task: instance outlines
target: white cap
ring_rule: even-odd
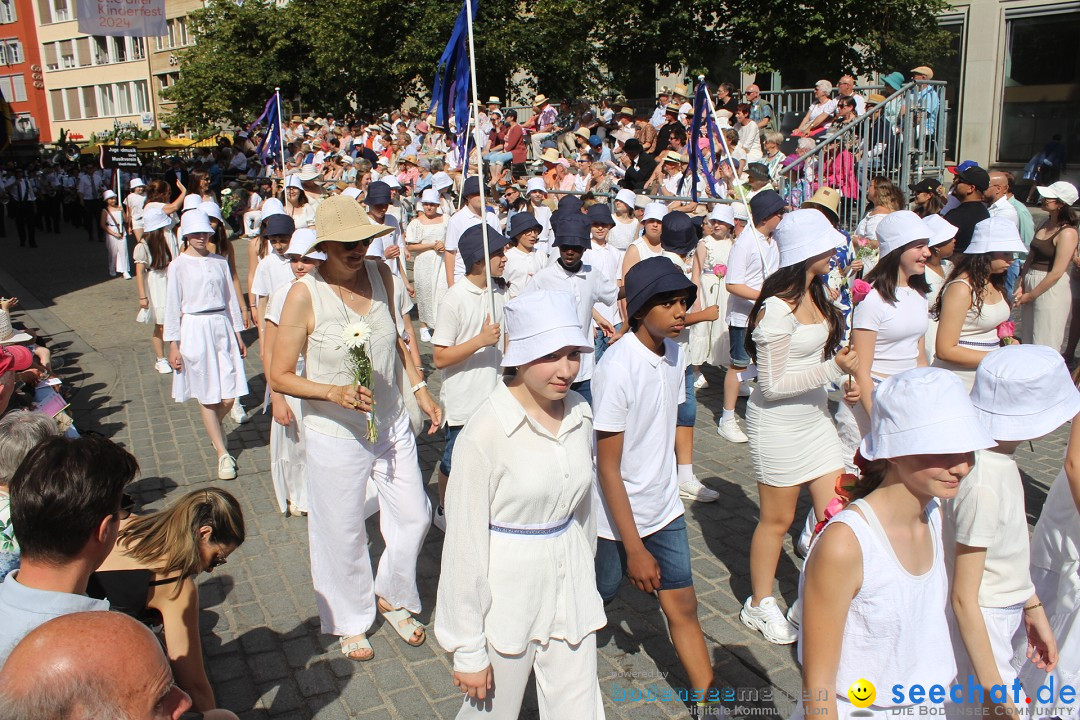
[[[199,209],[206,213],[208,217],[218,220],[220,222],[224,221],[220,206],[216,202],[209,200],[203,202],[199,205]]]
[[[970,452],[996,445],[981,422],[961,380],[954,372],[940,368],[922,367],[901,372],[886,379],[875,389],[870,421],[870,430],[860,443],[860,453],[866,460],[872,460],[917,455],[938,455]]]
[[[398,189],[402,187],[396,176],[389,174],[381,177],[380,176],[380,180],[393,189]]]
[[[631,210],[635,207],[636,195],[631,189],[625,188],[619,190],[614,199],[627,205]]]
[[[730,206],[732,208],[734,219],[749,222],[749,214],[745,205],[740,202],[733,202]]]
[[[440,171],[432,174],[432,187],[438,191],[450,187],[454,184],[452,179],[446,172]]]
[[[974,228],[971,241],[964,253],[969,254],[979,254],[995,252],[1018,253],[1026,253],[1027,249],[1022,242],[1016,224],[1007,218],[1000,216],[993,216],[977,223]]]
[[[389,160],[386,156],[382,156],[378,158],[376,165],[385,167],[389,167]]]
[[[145,186],[145,182],[140,178],[136,177],[131,179],[129,185],[130,189],[134,189]]]
[[[880,222],[877,227],[876,234],[879,246],[879,257],[883,258],[892,252],[916,240],[924,240],[929,241],[931,233],[928,227],[918,215],[909,210],[899,210],[887,214]]]
[[[829,251],[835,252],[838,247],[845,242],[845,237],[833,227],[824,214],[812,209],[799,209],[785,214],[774,232],[774,237],[780,250],[780,267],[789,267]]]
[[[958,231],[958,228],[937,214],[927,216],[922,219],[929,229],[931,234],[929,242],[929,247],[934,247],[945,243],[954,238]]]
[[[508,340],[508,346],[501,362],[502,367],[515,367],[524,365],[567,346],[575,347],[583,352],[593,352],[593,345],[585,335],[581,328],[574,296],[567,292],[535,290],[519,296],[508,302],[504,308],[504,326]]]
[[[349,186],[344,189],[341,194],[354,200],[358,198],[361,194],[362,190],[353,186]]]
[[[185,196],[182,210],[183,214],[190,210],[197,209],[199,208],[202,202],[202,197],[197,194],[189,194]]]
[[[992,438],[998,441],[1014,441],[1033,440],[1048,434],[1074,417],[1080,410],[1080,396],[1060,353],[1045,345],[1013,344],[988,353],[978,367],[970,397],[977,413]]]
[[[665,204],[658,202],[650,202],[645,206],[642,221],[655,220],[662,221],[668,212]]]
[[[212,234],[214,231],[209,222],[209,218],[205,212],[197,208],[184,212],[181,218],[181,238],[194,233],[207,233]]]
[[[169,227],[172,223],[171,218],[159,207],[153,207],[145,210],[143,217],[143,228],[144,232],[148,232]]]
[[[262,219],[265,219],[270,216],[279,214],[286,215],[283,205],[279,199],[275,197],[265,199],[261,206]]]
[[[318,243],[315,230],[308,228],[300,228],[295,230],[291,238],[289,246],[284,255],[294,255],[308,258],[314,260],[324,261],[328,257],[324,252],[312,250]]]
[[[1038,193],[1044,198],[1055,199],[1060,201],[1069,206],[1077,202],[1078,196],[1078,192],[1075,186],[1065,181],[1057,181],[1048,186],[1037,186]]]
[[[291,188],[295,188],[303,191],[303,186],[301,181],[297,174],[289,174],[285,179],[284,186],[286,189]]]
[[[421,204],[431,204],[440,205],[440,196],[438,191],[432,188],[426,188],[421,194]]]
[[[544,179],[541,177],[537,176],[529,179],[526,185],[526,195],[527,195],[535,191],[540,191],[546,194],[548,191],[546,187]]]
[[[727,204],[719,203],[714,205],[707,217],[708,220],[715,222],[722,222],[734,227],[735,215],[733,204]]]
[[[116,193],[111,190],[105,190],[103,193],[103,199],[106,200],[117,197]]]

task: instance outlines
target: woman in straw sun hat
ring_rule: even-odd
[[[422,375],[397,332],[392,302],[393,278],[384,263],[364,257],[372,240],[391,231],[389,227],[372,223],[359,203],[341,194],[324,200],[316,214],[316,248],[328,255],[322,266],[294,283],[283,308],[269,372],[273,390],[303,399],[307,475],[311,568],[323,632],[339,636],[343,655],[363,662],[375,656],[366,635],[378,611],[402,640],[417,647],[426,640],[426,629],[411,615],[421,610],[416,581],[417,556],[430,522],[430,505],[424,489],[404,393],[410,393],[432,422],[431,433],[442,423],[441,411],[429,395]],[[364,518],[368,482],[375,482],[382,510],[381,527],[386,546],[373,580]],[[363,349],[371,370],[370,387],[360,386],[350,365],[349,341]],[[297,360],[302,351],[306,361],[306,378],[296,374]]]

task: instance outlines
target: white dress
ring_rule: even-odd
[[[959,344],[967,349],[987,353],[994,351],[1001,346],[997,333],[997,326],[1009,319],[1011,312],[1008,304],[1003,297],[995,304],[984,304],[980,312],[973,303],[966,314],[959,338]],[[935,357],[932,366],[951,370],[963,381],[967,389],[971,390],[974,384],[976,369],[963,367],[944,361],[939,357]],[[966,284],[970,289],[970,284],[965,278],[952,281]],[[950,283],[943,285],[941,292],[945,292]]]
[[[751,455],[758,482],[771,486],[786,487],[798,485],[844,467],[841,446],[836,428],[828,414],[826,386],[839,381],[845,375],[833,359],[823,361],[823,350],[829,332],[825,322],[806,325],[799,323],[787,303],[774,296],[764,300],[764,313],[752,334],[757,351],[758,382],[749,400],[746,419]]]
[[[184,253],[173,260],[168,268],[166,312],[163,337],[166,342],[178,341],[184,367],[173,374],[172,397],[179,403],[194,397],[203,405],[214,405],[225,399],[242,397],[249,392],[236,332],[243,324],[227,260],[220,255],[212,254],[202,257]]]
[[[443,254],[434,250],[426,250],[413,259],[413,276],[420,323],[430,328],[434,327],[437,308],[447,288]],[[405,238],[406,244],[431,243],[445,240],[448,220],[444,214],[439,223],[424,224],[417,218],[413,219],[406,228]]]
[[[107,215],[106,220],[107,225],[110,230],[120,233],[121,237],[116,237],[110,233],[106,233],[106,246],[108,257],[108,270],[111,277],[119,274],[130,273],[130,264],[128,255],[122,208],[106,208]]]
[[[624,252],[629,246],[638,236],[640,224],[636,219],[632,219],[628,222],[624,222],[615,217],[615,225],[611,228],[607,239],[609,243],[618,249]]]
[[[728,291],[721,275],[715,274],[715,268],[719,265],[726,266],[720,272],[726,272],[727,259],[734,242],[729,238],[719,240],[709,237],[703,240],[708,251],[705,264],[700,279],[702,298],[701,304],[703,308],[715,305],[719,310],[719,316],[716,321],[696,324],[691,329],[690,363],[694,365],[705,363],[718,367],[726,367],[730,361],[730,353],[728,331],[726,320]]]
[[[158,270],[151,269],[152,257],[146,241],[140,241],[136,246],[133,253],[134,263],[145,265],[147,295],[152,324],[164,325],[165,316],[167,285],[167,268]]]

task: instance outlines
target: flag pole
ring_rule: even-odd
[[[281,163],[283,204],[285,202],[286,194],[284,183],[286,167],[285,163],[284,144],[284,138],[282,122],[281,110],[280,87],[275,87],[275,94],[277,114],[277,119],[279,135],[278,141],[279,143],[279,152]]]
[[[471,88],[473,101],[470,116],[474,121],[475,150],[477,154],[477,167],[479,192],[481,205],[481,231],[484,254],[484,267],[490,311],[491,323],[496,321],[494,294],[489,261],[490,257],[488,232],[486,198],[485,194],[481,134],[479,119],[479,105],[473,29],[472,0],[465,0],[467,20]],[[467,177],[469,157],[466,140],[465,173]]]
[[[717,134],[719,135],[726,159],[732,172],[732,176],[741,202],[745,208],[748,216],[749,226],[755,227],[752,213],[743,188],[738,181],[738,172],[732,160],[730,150],[723,132],[717,123]],[[716,113],[715,108],[711,94],[706,87],[705,97],[707,98],[709,113],[715,125],[716,119]],[[705,75],[699,75],[698,78],[699,83],[705,82]]]

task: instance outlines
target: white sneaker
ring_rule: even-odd
[[[223,480],[234,480],[237,476],[237,465],[235,459],[227,453],[219,456],[218,469],[218,479]]]
[[[241,424],[247,422],[248,419],[246,413],[238,398],[236,399],[233,404],[232,408],[230,412],[230,417],[236,422]]]
[[[720,436],[726,440],[733,443],[748,443],[748,438],[739,425],[736,419],[725,421],[721,421],[718,426],[717,431]]]
[[[156,361],[154,366],[156,371],[161,374],[169,374],[173,372],[172,368],[169,364],[167,358],[158,358]]]
[[[445,533],[446,531],[446,520],[443,505],[438,505],[434,510],[432,519],[433,523],[437,528]]]
[[[776,600],[770,596],[762,600],[758,607],[753,607],[751,603],[753,599],[751,595],[745,602],[740,614],[740,619],[747,627],[761,632],[767,641],[773,644],[784,645],[792,644],[797,640],[798,634],[796,630],[788,621],[777,605]]]
[[[718,492],[702,484],[695,476],[690,479],[679,484],[679,491],[680,497],[689,500],[701,502],[714,502],[720,497]]]
[[[132,275],[128,272],[124,272],[122,275],[123,279],[127,280],[132,279]]]
[[[797,630],[801,627],[801,598],[797,598],[795,602],[791,605],[786,616],[789,623]]]
[[[430,330],[426,327],[422,327],[420,331],[420,338],[422,342],[429,343],[431,342],[432,336]]]
[[[708,388],[708,382],[704,375],[700,374],[697,378],[694,383],[694,388],[699,389]]]
[[[749,397],[752,393],[753,389],[747,380],[740,383],[738,394],[739,397]]]

